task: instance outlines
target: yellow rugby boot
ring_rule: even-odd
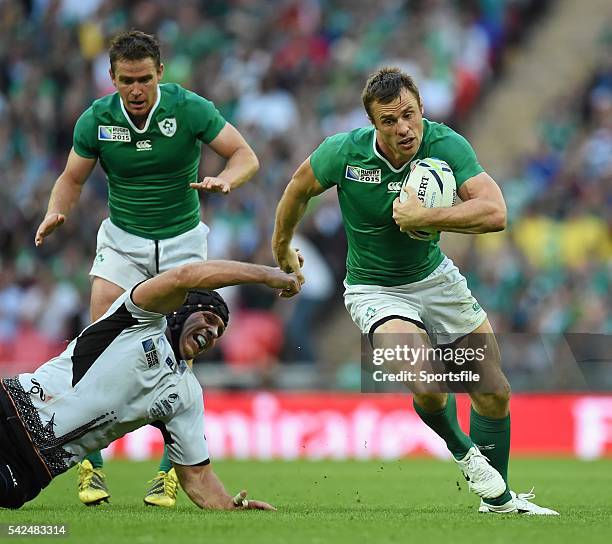
[[[88,506],[100,505],[103,502],[109,502],[110,495],[105,483],[105,475],[100,469],[94,469],[90,461],[86,459],[83,462],[78,464],[78,496],[81,502]]]
[[[173,467],[169,472],[159,471],[156,477],[149,482],[152,484],[143,500],[146,505],[167,507],[171,507],[175,506],[179,483]]]

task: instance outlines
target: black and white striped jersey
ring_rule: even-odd
[[[171,461],[185,466],[208,462],[208,449],[204,433],[204,409],[202,389],[189,367],[182,361],[177,361],[165,334],[166,320],[164,315],[142,310],[133,303],[130,293],[126,292],[118,298],[105,314],[73,340],[62,354],[43,365],[34,372],[3,380],[3,385],[28,433],[35,448],[52,475],[56,476],[81,460],[86,453],[103,448],[119,437],[146,424],[153,424],[162,430]]]

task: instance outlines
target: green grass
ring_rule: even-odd
[[[279,512],[205,512],[196,508],[181,491],[176,509],[168,510],[143,506],[142,499],[147,480],[157,471],[155,463],[108,462],[105,468],[112,497],[110,505],[87,509],[78,502],[75,490],[75,469],[57,479],[36,500],[17,511],[0,510],[0,524],[68,524],[70,536],[53,541],[114,544],[123,543],[190,542],[248,544],[354,542],[377,544],[383,542],[469,542],[556,543],[583,543],[610,542],[612,538],[612,461],[583,462],[556,459],[516,460],[511,465],[512,488],[521,493],[536,485],[537,503],[559,510],[563,516],[547,518],[481,515],[476,512],[479,499],[468,492],[455,467],[448,463],[423,459],[389,462],[218,462],[215,467],[231,494],[246,486],[249,496],[266,500],[277,506]],[[18,538],[21,542],[33,540]]]

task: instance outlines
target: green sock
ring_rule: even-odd
[[[102,469],[103,467],[103,459],[101,453],[101,451],[97,450],[99,451],[92,452],[85,456],[84,460],[85,459],[89,460],[94,468],[97,469]]]
[[[456,459],[462,459],[473,445],[472,441],[461,429],[457,420],[456,405],[456,400],[454,394],[449,394],[447,402],[445,406],[442,410],[435,412],[427,412],[413,400],[413,405],[417,413],[426,425],[427,425],[446,442],[447,447]]]
[[[506,483],[506,490],[504,494],[494,499],[484,499],[488,504],[497,505],[503,504],[511,498],[508,485],[508,467],[510,447],[510,416],[508,415],[500,419],[495,419],[478,414],[472,406],[470,421],[470,436],[474,443],[478,445],[482,453],[488,458],[490,463],[501,475]]]
[[[168,472],[173,468],[173,466],[167,455],[167,449],[165,445],[163,455],[161,459],[159,467],[159,471]]]

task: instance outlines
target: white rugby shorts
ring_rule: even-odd
[[[483,323],[487,316],[467,286],[467,282],[450,258],[445,257],[439,266],[428,276],[420,281],[403,285],[390,287],[371,285],[349,285],[345,283],[344,301],[349,314],[362,333],[370,335],[373,327],[393,316],[404,318],[417,324],[426,331],[434,346],[450,344],[470,333]]]
[[[89,274],[108,280],[126,290],[138,283],[170,269],[188,263],[205,261],[207,257],[207,238],[210,228],[201,222],[194,228],[176,237],[156,241],[131,234],[116,226],[107,218],[102,222],[97,235],[96,256]]]

